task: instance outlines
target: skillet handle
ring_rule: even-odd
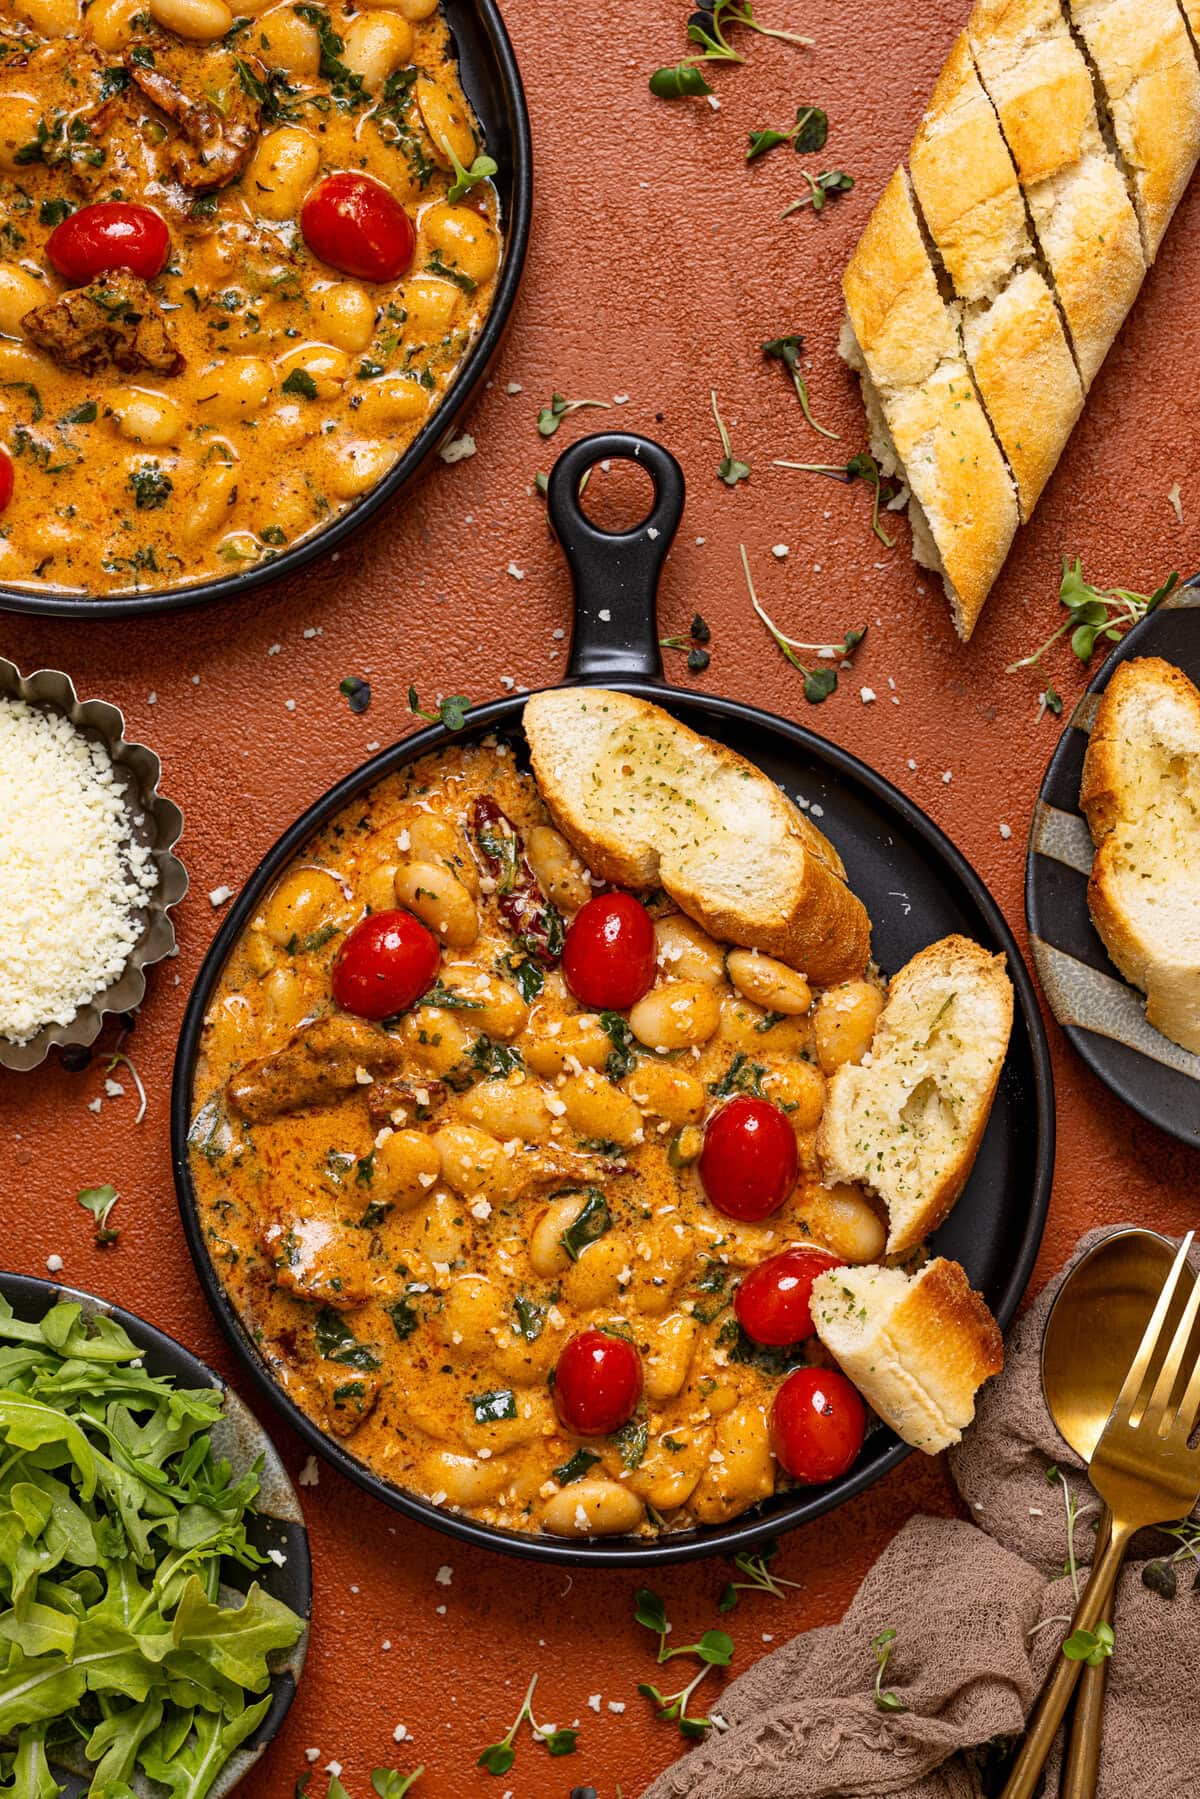
[[[573,444],[558,458],[550,474],[547,495],[549,519],[571,573],[574,591],[574,621],[567,678],[574,681],[601,681],[638,676],[661,681],[664,672],[657,634],[656,601],[659,576],[682,516],[685,489],[683,473],[676,459],[660,444],[632,433],[611,432],[591,435]],[[579,503],[578,488],[584,473],[602,460],[631,460],[646,469],[655,485],[652,510],[634,530],[617,533],[600,530],[587,518]]]

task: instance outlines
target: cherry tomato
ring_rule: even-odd
[[[127,269],[148,282],[163,270],[170,252],[170,238],[167,224],[157,212],[144,205],[111,201],[84,206],[57,225],[46,242],[46,254],[57,272],[73,284],[83,285],[99,276],[118,269]]]
[[[580,910],[566,932],[561,966],[567,987],[580,1003],[592,1009],[625,1009],[636,1003],[653,986],[656,963],[656,947],[653,922],[646,908],[631,895],[618,891],[592,897]]]
[[[0,513],[4,510],[11,499],[14,487],[14,466],[11,458],[4,449],[0,447]]]
[[[432,933],[410,912],[398,909],[368,915],[349,932],[331,971],[334,1000],[342,1009],[376,1021],[406,1009],[433,984],[440,962],[441,948]]]
[[[301,231],[309,248],[326,263],[345,274],[373,282],[391,281],[410,268],[415,248],[415,231],[408,214],[387,188],[372,178],[344,171],[321,180],[307,195],[300,212]]]
[[[772,1446],[779,1463],[792,1478],[809,1483],[825,1482],[843,1475],[855,1462],[865,1437],[866,1409],[857,1389],[840,1371],[823,1368],[801,1368],[792,1372],[778,1389],[772,1409],[770,1427]]]
[[[555,1370],[554,1397],[557,1411],[565,1427],[576,1434],[592,1436],[606,1435],[620,1428],[632,1417],[641,1395],[643,1380],[640,1356],[635,1346],[623,1337],[610,1335],[598,1329],[588,1329],[573,1336],[561,1351]]]
[[[795,1184],[798,1172],[798,1153],[794,1132],[786,1115],[768,1100],[740,1095],[721,1107],[708,1121],[698,1165],[701,1182],[711,1204],[724,1215],[744,1221],[760,1221],[775,1212],[784,1203]]]
[[[757,1344],[779,1347],[800,1343],[815,1334],[810,1305],[812,1285],[818,1276],[841,1265],[837,1256],[819,1247],[792,1246],[758,1265],[745,1276],[735,1295],[733,1311],[746,1334]]]

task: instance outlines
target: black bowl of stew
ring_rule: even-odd
[[[339,495],[327,524],[308,522],[291,534],[275,522],[266,501],[251,530],[230,535],[252,539],[246,561],[223,543],[211,554],[229,562],[229,574],[204,572],[166,584],[172,559],[152,556],[135,570],[113,568],[113,591],[94,582],[55,585],[52,561],[40,587],[33,578],[0,575],[0,610],[61,617],[132,616],[156,613],[234,597],[293,572],[334,549],[405,488],[457,432],[500,346],[516,299],[528,243],[532,204],[531,144],[528,115],[517,61],[495,0],[442,0],[440,13],[449,29],[449,48],[463,90],[476,117],[485,153],[497,165],[488,187],[501,249],[485,316],[458,355],[452,374],[409,443],[379,476],[350,497]],[[14,389],[28,390],[29,419],[17,418],[13,432],[18,481],[25,468],[54,461],[53,450],[73,414],[42,420],[43,401],[28,382],[17,381]],[[175,530],[168,514],[154,509],[162,504],[161,474],[152,436],[124,447],[144,450],[126,496],[119,480],[105,480],[100,487],[119,486],[136,524],[146,519],[162,523],[168,548]],[[158,384],[154,371],[122,375],[116,368],[103,375],[86,376],[80,385],[91,390],[75,414],[88,424],[95,418],[95,390],[122,382]],[[349,357],[356,395],[378,390],[381,382],[369,380],[372,349]],[[275,97],[261,115],[261,123],[304,123],[305,113]],[[317,398],[302,369],[281,392],[299,407]],[[313,28],[322,34],[322,77],[328,40],[329,8],[315,5],[301,10],[314,16]],[[118,66],[104,71],[105,78],[122,75],[120,51],[99,58]],[[234,48],[253,52],[256,21]],[[218,309],[223,298],[218,281],[206,303]],[[375,340],[387,328],[382,304],[376,317]],[[17,352],[19,344],[0,337],[0,351]],[[286,453],[275,464],[281,483],[286,476]],[[75,53],[76,39],[59,40],[64,52]],[[88,201],[107,198],[107,185],[88,195]],[[322,269],[322,278],[338,280],[338,270]],[[50,450],[42,440],[50,432],[55,441]],[[195,205],[216,197],[199,193]],[[48,341],[35,337],[32,342],[47,350]],[[125,52],[125,70],[131,66],[131,53]],[[81,522],[79,530],[92,531],[91,523]],[[33,156],[33,166],[51,156]],[[224,281],[236,282],[237,268]],[[216,348],[230,340],[211,339]],[[253,71],[242,79],[255,84]],[[210,329],[225,328],[219,318]],[[132,61],[142,53],[135,44]],[[32,176],[45,173],[31,165]]]

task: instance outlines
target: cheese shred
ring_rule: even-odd
[[[122,973],[143,930],[140,912],[157,882],[152,853],[134,837],[134,825],[124,788],[104,747],[85,738],[65,718],[16,700],[0,700],[0,903],[0,1038],[24,1044],[46,1025],[70,1023],[80,1008],[101,995]]]

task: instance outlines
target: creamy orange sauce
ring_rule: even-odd
[[[861,1195],[818,1185],[812,1145],[826,1090],[814,1042],[815,1011],[779,1017],[742,996],[728,978],[723,951],[660,896],[645,896],[658,922],[660,991],[667,1019],[702,1015],[702,1040],[663,1051],[636,1039],[624,1015],[584,1013],[554,967],[538,979],[498,911],[498,893],[469,841],[472,802],[490,794],[522,833],[540,884],[567,920],[591,888],[505,744],[450,748],[384,780],[316,836],[271,893],[230,957],[207,1016],[195,1083],[191,1165],[210,1254],[239,1313],[289,1397],[376,1474],[433,1502],[510,1529],[581,1535],[618,1530],[644,1534],[730,1519],[783,1484],[768,1442],[768,1410],[783,1371],[821,1351],[756,1352],[739,1333],[729,1304],[741,1272],[793,1241],[821,1241],[849,1259],[871,1259],[853,1233],[876,1222]],[[345,933],[369,910],[395,906],[398,894],[448,935],[438,987],[459,1005],[421,1004],[383,1027],[351,1090],[251,1122],[235,1101],[250,1063],[333,1023],[330,970]],[[725,1091],[755,1090],[787,1108],[800,1146],[801,1179],[781,1211],[762,1225],[733,1224],[710,1207],[695,1172],[702,1123]],[[635,1420],[614,1438],[575,1438],[559,1424],[547,1378],[570,1335],[597,1325],[631,1335],[642,1355],[646,1388]]]
[[[395,0],[394,6],[249,2],[230,9],[220,0],[20,0],[0,22],[0,441],[14,461],[15,494],[0,518],[0,580],[106,594],[160,588],[231,573],[270,558],[328,523],[382,479],[444,396],[491,307],[501,252],[498,197],[486,178],[450,203],[454,154],[467,170],[484,144],[460,84],[449,31],[433,0]],[[56,223],[79,207],[116,198],[153,207],[167,223],[172,244],[166,270],[149,284],[152,305],[183,367],[70,366],[32,339],[30,314],[55,302],[72,286],[51,268],[45,245]],[[411,271],[390,282],[342,276],[307,249],[297,218],[305,196],[324,176],[344,170],[374,177],[405,207],[417,231]],[[239,168],[220,186],[190,185],[180,176],[182,125],[137,86],[137,70],[168,75],[188,101],[207,106]],[[187,36],[213,14],[229,31],[211,42]],[[183,34],[157,22],[178,15]]]

